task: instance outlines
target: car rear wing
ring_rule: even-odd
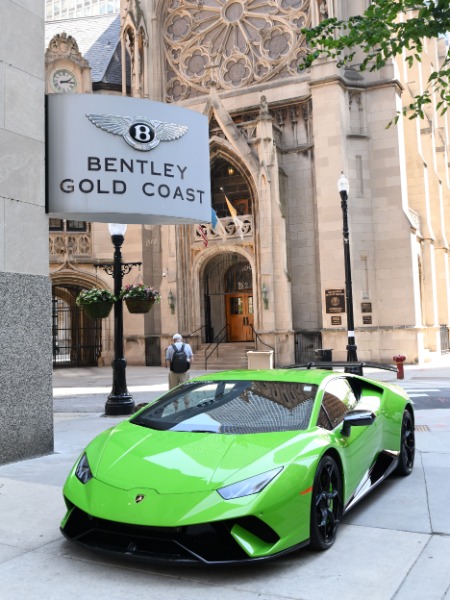
[[[280,368],[289,369],[326,369],[333,370],[344,369],[345,372],[362,376],[364,375],[364,367],[373,368],[397,372],[397,366],[381,363],[368,362],[328,361],[323,361],[317,362],[311,361],[305,363],[288,365]]]

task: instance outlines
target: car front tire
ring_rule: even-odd
[[[335,540],[342,513],[343,506],[342,499],[342,480],[340,471],[334,459],[330,456],[326,455],[320,461],[314,478],[310,522],[310,545],[315,550],[326,550],[331,547]]]

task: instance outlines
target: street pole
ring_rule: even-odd
[[[347,334],[348,338],[347,351],[347,362],[354,362],[358,361],[357,354],[357,348],[355,339],[353,305],[352,281],[349,236],[348,219],[348,201],[349,183],[343,172],[338,181],[338,188],[341,199],[341,204],[343,219],[343,240],[345,268],[345,289],[346,299],[347,321]]]
[[[124,224],[110,224],[108,225],[114,247],[114,253],[113,264],[99,264],[108,274],[113,276],[114,286],[114,294],[116,298],[114,305],[114,359],[112,363],[113,377],[112,390],[105,404],[105,415],[112,416],[128,415],[133,412],[135,405],[132,397],[127,388],[126,377],[126,361],[124,355],[123,332],[123,301],[119,297],[122,287],[123,275],[129,273],[134,266],[142,265],[139,263],[123,263],[121,250],[127,226]]]

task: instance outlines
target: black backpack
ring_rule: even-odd
[[[175,344],[171,345],[174,350],[170,365],[170,370],[178,374],[187,372],[190,367],[190,362],[184,350],[185,345],[184,342],[179,350]]]

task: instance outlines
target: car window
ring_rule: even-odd
[[[345,377],[334,379],[328,383],[324,391],[318,421],[318,426],[327,429],[332,430],[340,424],[343,420],[345,415],[356,407],[357,403],[357,399]]]
[[[159,430],[163,430],[233,434],[269,432],[306,429],[309,425],[317,389],[317,385],[294,382],[260,381],[237,381],[205,381],[188,383],[173,390],[133,418],[131,423]]]

